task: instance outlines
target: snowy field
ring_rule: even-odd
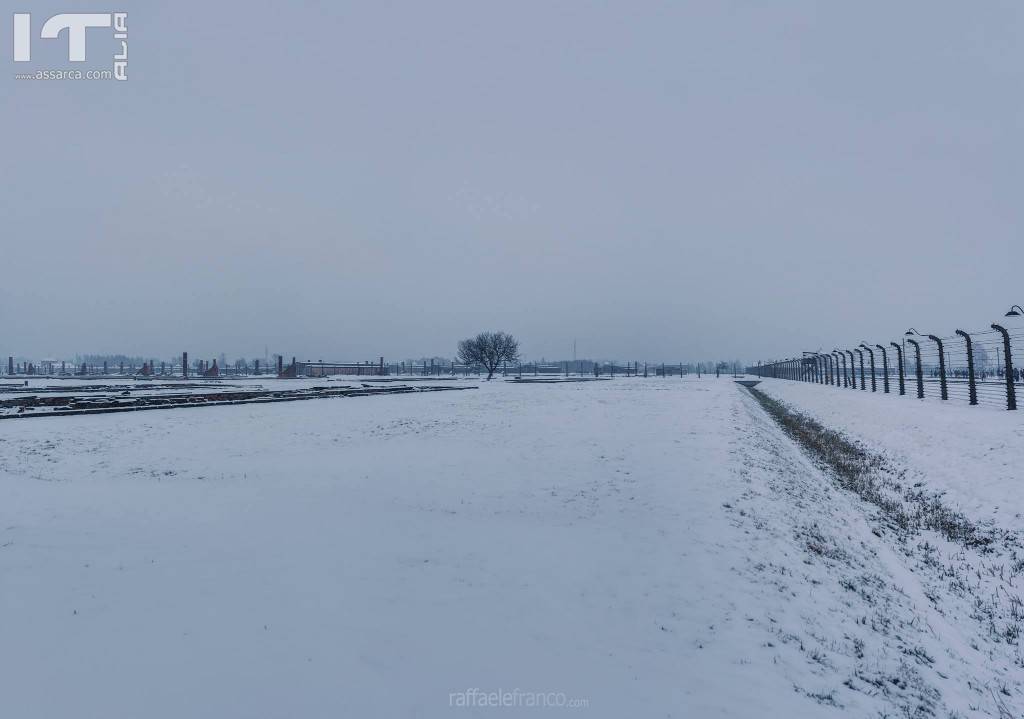
[[[970,593],[954,592],[921,552],[894,541],[871,506],[837,487],[731,378],[630,378],[554,385],[481,382],[479,390],[10,421],[0,427],[0,715],[21,718],[586,716],[591,717],[997,717],[1024,715],[1019,646],[992,638],[970,613]],[[939,485],[976,515],[1019,527],[1019,489],[1011,483],[1024,455],[1019,417],[982,409],[972,455],[935,432],[955,415],[904,400],[904,414],[889,414],[886,401],[776,381],[767,390],[861,438],[877,442],[893,461]],[[465,707],[469,691],[541,693],[558,707]],[[940,554],[958,549],[926,536]]]

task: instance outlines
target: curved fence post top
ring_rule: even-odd
[[[961,337],[965,340],[966,348],[966,356],[968,368],[968,396],[969,404],[973,406],[978,404],[977,388],[972,339],[968,333],[960,329],[956,329],[954,333]]]
[[[1008,330],[1003,326],[993,323],[991,328],[1002,333],[1005,356],[1005,372],[1007,403],[1007,410],[1017,410],[1016,395],[1016,390],[1013,381],[1013,372],[1012,355],[1010,337]]]

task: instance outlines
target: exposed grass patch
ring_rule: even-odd
[[[881,509],[889,523],[905,535],[925,529],[936,531],[948,540],[968,547],[984,549],[996,540],[995,531],[982,529],[964,515],[949,508],[942,503],[940,496],[917,487],[906,487],[899,479],[899,474],[891,470],[881,456],[871,453],[842,435],[756,389],[749,389],[751,393],[770,416],[818,462],[832,471],[841,486]]]
[[[936,578],[934,585],[922,588],[926,597],[941,611],[941,588],[967,601],[968,614],[984,628],[987,640],[1019,647],[1024,630],[1024,607],[1017,588],[1024,570],[1024,549],[1017,534],[989,525],[979,525],[943,503],[940,494],[926,490],[920,483],[910,486],[899,469],[889,465],[888,460],[759,390],[748,390],[779,426],[802,447],[810,458],[833,476],[838,485],[879,509],[872,532],[881,537],[884,529],[893,531],[903,553]],[[805,527],[799,532],[809,553],[841,561],[842,555],[833,551],[828,541],[813,527]],[[868,575],[850,576],[840,581],[841,586],[871,604],[881,588]],[[956,551],[938,549],[924,533],[933,531],[957,547]],[[914,647],[905,653],[919,664],[930,665],[935,659]],[[872,628],[886,635],[890,631],[885,618],[881,614],[872,619]],[[1024,656],[1017,652],[1015,663],[1024,667]]]

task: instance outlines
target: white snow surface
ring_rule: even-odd
[[[975,619],[929,597],[943,586],[877,527],[873,509],[833,484],[776,426],[750,395],[727,378],[633,378],[576,384],[483,383],[471,391],[4,421],[0,435],[0,716],[18,718],[591,716],[596,717],[762,717],[1001,716],[1019,716],[1024,703],[1013,647],[980,641]],[[560,693],[571,706],[550,708],[453,706],[468,689]],[[964,475],[957,494],[980,513],[998,505],[997,518],[1014,517],[1007,477],[977,482]],[[989,412],[999,440],[974,454],[988,467],[1019,460],[1019,429]],[[770,390],[812,404],[794,384],[775,382]],[[871,435],[871,412],[865,405],[849,426]],[[923,415],[913,437],[931,437]],[[902,446],[907,462],[922,456]]]
[[[907,469],[910,483],[919,483],[945,495],[946,503],[980,522],[990,522],[1006,529],[1024,532],[1024,411],[1006,411],[987,406],[971,406],[963,402],[911,398],[893,392],[889,394],[784,380],[768,379],[757,387],[794,408],[843,433]]]

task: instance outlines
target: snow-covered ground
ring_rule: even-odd
[[[325,400],[4,422],[0,444],[0,715],[14,717],[348,717],[526,716],[665,717],[993,716],[1022,714],[1021,671],[1007,649],[977,643],[975,619],[936,608],[932,575],[880,530],[871,508],[834,485],[767,416],[751,395],[727,378],[630,378],[577,384],[484,383],[475,391]],[[526,704],[531,692],[565,707],[460,707],[489,700]],[[1017,449],[993,446],[993,454],[1019,459]]]
[[[947,503],[979,521],[991,521],[1004,528],[1024,532],[1024,411],[1014,411],[934,399],[920,400],[906,396],[833,387],[801,382],[768,379],[759,388],[833,428],[861,441],[908,471],[911,483],[919,482],[945,495]]]

